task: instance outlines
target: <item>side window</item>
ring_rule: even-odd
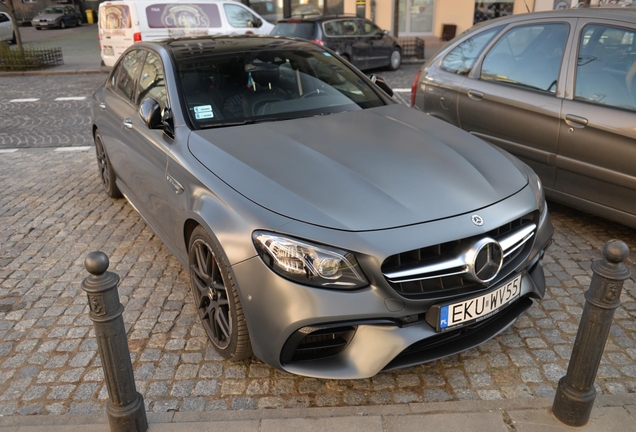
[[[126,54],[120,63],[121,67],[116,79],[116,93],[131,101],[135,85],[135,81],[138,75],[139,70],[140,70],[145,53],[143,50],[135,50]]]
[[[237,27],[242,28],[253,27],[247,22],[255,23],[255,17],[246,9],[238,5],[224,4],[224,7],[228,21],[232,27]]]
[[[344,30],[341,24],[341,21],[328,21],[323,24],[324,33],[328,36],[340,36],[344,35]]]
[[[162,109],[167,105],[168,100],[165,82],[164,72],[161,60],[156,54],[149,52],[144,63],[137,88],[136,104],[139,105],[146,97],[151,97],[158,102]]]
[[[492,40],[494,36],[498,34],[502,27],[498,27],[479,34],[467,40],[456,47],[446,55],[442,61],[441,68],[445,71],[462,75],[468,73],[471,69],[476,59],[480,54],[486,45]]]
[[[636,109],[634,98],[636,91],[636,85],[634,78],[636,74],[636,39],[634,30],[601,25],[588,25],[582,31],[579,46],[575,86],[575,99],[587,101],[621,108]]]
[[[0,14],[0,23],[9,21],[8,17],[3,14]]]
[[[382,30],[378,27],[372,23],[367,21],[362,21],[361,24],[362,24],[363,32],[366,35],[374,35],[380,33],[382,33]]]
[[[511,30],[502,37],[487,54],[482,65],[481,79],[516,85],[524,88],[552,93],[556,92],[557,81],[569,28],[564,22],[556,24],[542,24],[518,27]]]
[[[361,34],[361,30],[359,24],[357,20],[343,20],[342,23],[345,33],[345,35],[350,36],[357,36]]]

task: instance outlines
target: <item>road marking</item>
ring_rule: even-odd
[[[63,147],[57,148],[53,151],[60,152],[68,152],[81,151],[85,151],[89,150],[92,146],[80,146],[76,147]]]
[[[398,92],[402,93],[411,92],[411,89],[401,88],[397,88],[399,89],[393,89],[394,92]]]
[[[84,100],[87,98],[85,97],[59,97],[53,100],[58,101],[77,101]]]
[[[39,98],[24,98],[22,99],[13,99],[9,101],[11,102],[35,102],[39,100]]]
[[[0,149],[0,153],[12,153],[17,151],[19,149]]]

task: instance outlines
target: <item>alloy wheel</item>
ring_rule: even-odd
[[[98,167],[100,174],[101,181],[104,188],[107,192],[110,190],[111,180],[108,166],[109,162],[104,149],[103,144],[99,135],[98,134],[95,138],[96,153],[97,157]]]
[[[392,69],[396,69],[400,66],[401,62],[401,55],[400,51],[396,49],[391,54],[390,61]]]
[[[214,345],[220,349],[226,349],[230,344],[233,330],[232,325],[232,320],[228,298],[228,292],[224,282],[215,256],[210,246],[202,239],[196,239],[192,245],[192,251],[195,255],[195,259],[191,263],[191,271],[195,301],[198,312],[205,330]]]

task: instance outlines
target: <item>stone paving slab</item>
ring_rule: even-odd
[[[536,410],[511,411],[507,413],[514,424],[516,432],[550,432],[562,430],[566,428],[572,430],[584,430],[587,432],[596,432],[623,431],[634,430],[634,421],[636,418],[632,417],[626,409],[622,407],[610,407],[602,409],[594,408],[591,414],[589,422],[585,427],[580,428],[566,427],[561,423],[547,410],[542,411]]]

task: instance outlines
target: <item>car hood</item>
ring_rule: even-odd
[[[453,126],[408,107],[396,105],[316,117],[196,131],[189,136],[189,148],[193,155],[212,172],[240,194],[267,209],[293,219],[320,226],[351,231],[377,230],[431,221],[471,212],[486,207],[516,193],[527,184],[527,177],[502,153],[481,140]]]

